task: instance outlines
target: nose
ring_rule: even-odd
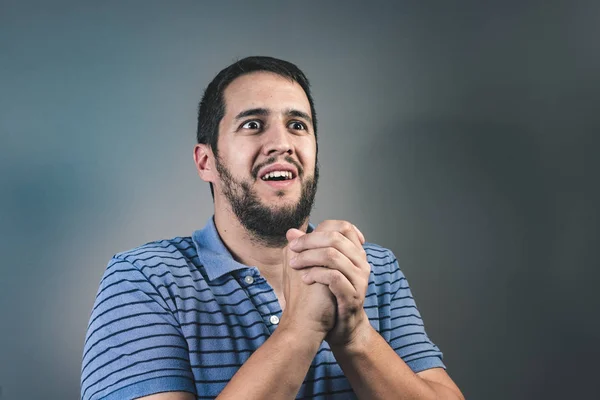
[[[263,153],[267,156],[290,155],[294,152],[290,133],[289,133],[285,127],[278,124],[275,126],[270,127],[264,135]]]

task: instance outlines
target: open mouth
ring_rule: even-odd
[[[271,171],[263,175],[261,178],[264,181],[282,181],[291,180],[295,178],[294,173],[291,171],[287,171],[283,170],[279,171],[275,170],[277,171]]]

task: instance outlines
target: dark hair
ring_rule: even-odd
[[[304,91],[308,99],[312,116],[314,134],[317,135],[317,119],[313,99],[311,95],[309,81],[301,70],[294,64],[286,61],[270,57],[260,56],[252,56],[240,60],[221,70],[206,88],[200,102],[198,111],[197,142],[203,144],[209,144],[214,154],[218,156],[217,146],[219,130],[219,124],[225,113],[224,91],[231,82],[242,75],[262,71],[274,73],[298,83]],[[211,192],[214,198],[214,191],[211,183]]]

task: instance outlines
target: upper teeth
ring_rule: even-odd
[[[284,177],[287,179],[292,179],[292,172],[288,171],[273,171],[264,175],[262,178],[264,180],[277,177]]]

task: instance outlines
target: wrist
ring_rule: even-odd
[[[359,356],[368,352],[370,348],[370,344],[372,343],[373,335],[380,335],[371,325],[365,314],[365,318],[359,323],[357,325],[350,336],[347,341],[335,343],[330,343],[330,348],[336,355],[355,356]]]
[[[314,350],[315,354],[317,352],[327,333],[316,327],[312,327],[306,324],[301,323],[290,318],[284,312],[279,325],[275,331],[284,337],[291,340],[295,345],[301,346],[309,351]]]

